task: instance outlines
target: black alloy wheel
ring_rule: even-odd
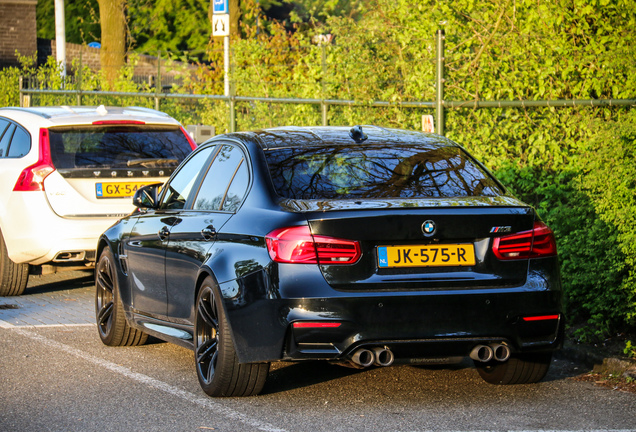
[[[196,350],[197,374],[202,386],[209,386],[214,378],[219,354],[219,328],[217,302],[210,286],[207,284],[200,291],[197,302],[196,327]]]
[[[95,272],[96,298],[95,297],[96,319],[99,335],[104,344],[110,346],[133,346],[142,345],[146,342],[148,335],[141,331],[130,327],[126,321],[117,283],[117,275],[113,255],[110,247],[105,247],[98,260]]]
[[[198,294],[196,304],[195,331],[195,360],[197,376],[202,389],[210,396],[217,397],[249,396],[258,394],[264,386],[269,370],[269,363],[245,363],[239,364],[230,329],[218,290],[212,278],[208,276],[203,283]]]

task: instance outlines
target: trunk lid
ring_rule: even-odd
[[[142,185],[166,181],[178,165],[193,149],[179,125],[145,125],[113,124],[111,125],[50,127],[49,132],[49,142],[52,162],[57,170],[44,180],[45,192],[49,203],[54,212],[62,217],[73,218],[104,217],[122,217],[134,209],[130,198]]]
[[[312,234],[359,241],[363,256],[354,265],[320,265],[322,272],[328,283],[336,289],[345,290],[465,289],[519,286],[525,283],[528,270],[528,260],[499,261],[492,252],[492,239],[503,234],[532,230],[535,217],[534,209],[509,196],[459,198],[440,200],[403,200],[315,202],[287,202],[288,208],[294,207],[305,212]]]

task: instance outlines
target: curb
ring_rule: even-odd
[[[615,376],[622,376],[627,378],[636,379],[636,359],[632,359],[613,356],[609,356],[605,353],[599,352],[589,348],[571,343],[566,342],[563,348],[555,353],[555,357],[576,362],[581,363],[590,368],[595,373],[611,374]]]

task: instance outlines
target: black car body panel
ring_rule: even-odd
[[[477,161],[472,161],[488,179],[491,190],[486,196],[430,197],[333,198],[303,199],[278,195],[265,152],[279,149],[326,145],[356,146],[346,128],[288,128],[223,135],[201,146],[181,166],[185,166],[198,153],[212,148],[201,172],[194,176],[193,190],[197,190],[207,176],[214,176],[215,163],[228,148],[240,159],[231,179],[221,178],[218,182],[231,182],[246,167],[243,182],[230,211],[194,209],[195,200],[188,196],[181,209],[159,208],[141,209],[110,228],[101,238],[98,253],[108,246],[115,256],[122,302],[129,325],[169,341],[193,348],[196,293],[204,277],[212,276],[218,285],[240,363],[314,359],[346,361],[361,347],[386,347],[394,353],[397,361],[423,362],[468,355],[474,346],[496,342],[508,345],[513,353],[546,352],[559,348],[563,338],[563,316],[558,258],[556,254],[528,259],[500,259],[493,254],[494,239],[505,235],[532,231],[539,219],[534,210],[510,195]],[[268,235],[281,227],[308,227],[313,236],[355,240],[360,246],[360,258],[353,264],[275,262],[268,248]],[[426,267],[379,267],[380,248],[398,246],[417,252],[427,248],[449,254],[459,254],[459,249],[441,250],[446,245],[468,245],[474,249],[475,263]],[[369,138],[362,146],[371,143],[461,147],[444,138],[433,135],[363,126]],[[293,323],[334,323],[333,327],[293,327]],[[429,220],[435,227],[430,235],[422,230]],[[165,187],[159,199],[164,201],[170,187]],[[168,185],[180,174],[178,168]]]
[[[562,321],[553,321],[546,329],[545,324],[529,326],[520,321],[522,316],[561,314],[561,293],[551,288],[559,285],[558,270],[553,263],[539,263],[530,270],[531,276],[525,284],[517,287],[482,289],[452,289],[425,291],[407,289],[375,292],[343,292],[329,287],[318,272],[299,270],[296,265],[284,265],[221,285],[236,342],[239,357],[246,362],[304,359],[336,359],[345,357],[361,345],[408,345],[401,348],[405,359],[449,356],[452,345],[453,356],[466,356],[472,346],[496,340],[508,342],[518,350],[555,350],[561,342]],[[289,334],[289,324],[297,321],[335,321],[347,323],[336,331],[315,331],[311,334]],[[288,352],[283,354],[285,337],[289,338],[287,346]],[[443,341],[441,348],[435,343]]]

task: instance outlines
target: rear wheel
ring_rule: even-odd
[[[27,286],[29,273],[29,264],[16,264],[9,258],[8,253],[4,239],[0,232],[0,296],[17,296],[22,294]]]
[[[239,364],[238,359],[229,326],[216,285],[210,276],[204,282],[197,297],[196,306],[195,329],[195,361],[198,380],[204,392],[210,396],[219,397],[249,396],[258,394],[264,386],[269,370],[269,363],[249,363]]]
[[[122,302],[120,296],[117,281],[117,276],[113,254],[109,247],[106,247],[101,254],[97,262],[95,273],[96,295],[95,305],[96,307],[96,319],[100,338],[105,345],[112,346],[132,346],[141,345],[146,342],[148,335],[141,331],[130,327],[125,319]]]
[[[487,363],[474,362],[479,374],[483,380],[491,384],[505,385],[535,383],[543,379],[547,373],[552,360],[552,353],[540,353],[518,354],[503,362],[492,361]]]

